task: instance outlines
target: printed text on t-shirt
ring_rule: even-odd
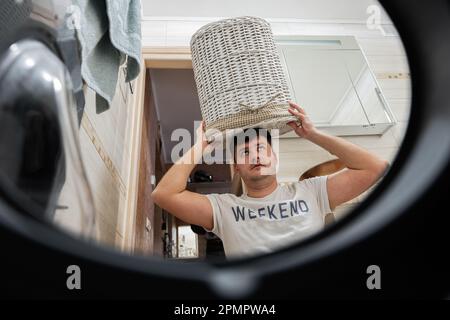
[[[309,212],[309,208],[307,204],[304,200],[297,200],[291,201],[280,202],[276,204],[265,206],[254,210],[241,206],[232,207],[232,209],[236,222],[240,221],[255,219],[258,217],[267,217],[274,220],[283,219],[287,218],[304,213]]]

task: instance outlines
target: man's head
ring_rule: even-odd
[[[272,138],[268,129],[258,128],[249,128],[233,137],[232,145],[234,164],[235,169],[243,179],[246,184],[258,181],[264,179],[273,178],[275,175],[275,170],[277,162],[277,157],[272,148]]]

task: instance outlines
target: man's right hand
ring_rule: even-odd
[[[201,145],[202,149],[203,152],[208,145],[208,142],[206,138],[205,132],[205,128],[206,126],[204,121],[203,119],[200,123],[199,127],[196,130],[196,142],[194,142],[198,145]]]
[[[186,182],[197,162],[197,156],[201,156],[195,148],[201,148],[202,153],[208,145],[205,135],[205,125],[203,120],[196,131],[196,140],[194,148],[192,148],[182,157],[184,158],[174,163],[161,179],[152,193],[151,196],[154,202],[159,206],[187,223],[201,226],[210,230],[214,227],[213,214],[213,208],[208,198],[204,195],[186,190]]]

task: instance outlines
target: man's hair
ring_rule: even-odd
[[[259,139],[260,136],[264,136],[269,144],[270,145],[272,145],[272,138],[270,132],[270,130],[265,128],[255,127],[257,128],[247,128],[245,129],[241,132],[235,135],[234,136],[232,141],[233,159],[235,163],[236,161],[236,154],[237,150],[238,142],[242,142],[239,145],[243,143],[245,144],[248,143],[255,138],[255,137]]]

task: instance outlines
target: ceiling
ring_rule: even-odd
[[[142,0],[143,11],[144,17],[226,17],[245,15],[252,15],[259,16],[263,18],[289,18],[311,20],[352,20],[365,21],[370,16],[367,12],[367,8],[372,5],[379,5],[378,1],[374,0],[263,0],[229,0],[225,1],[213,0],[168,0],[164,1],[156,0]],[[390,22],[387,16],[381,8],[381,22]]]

